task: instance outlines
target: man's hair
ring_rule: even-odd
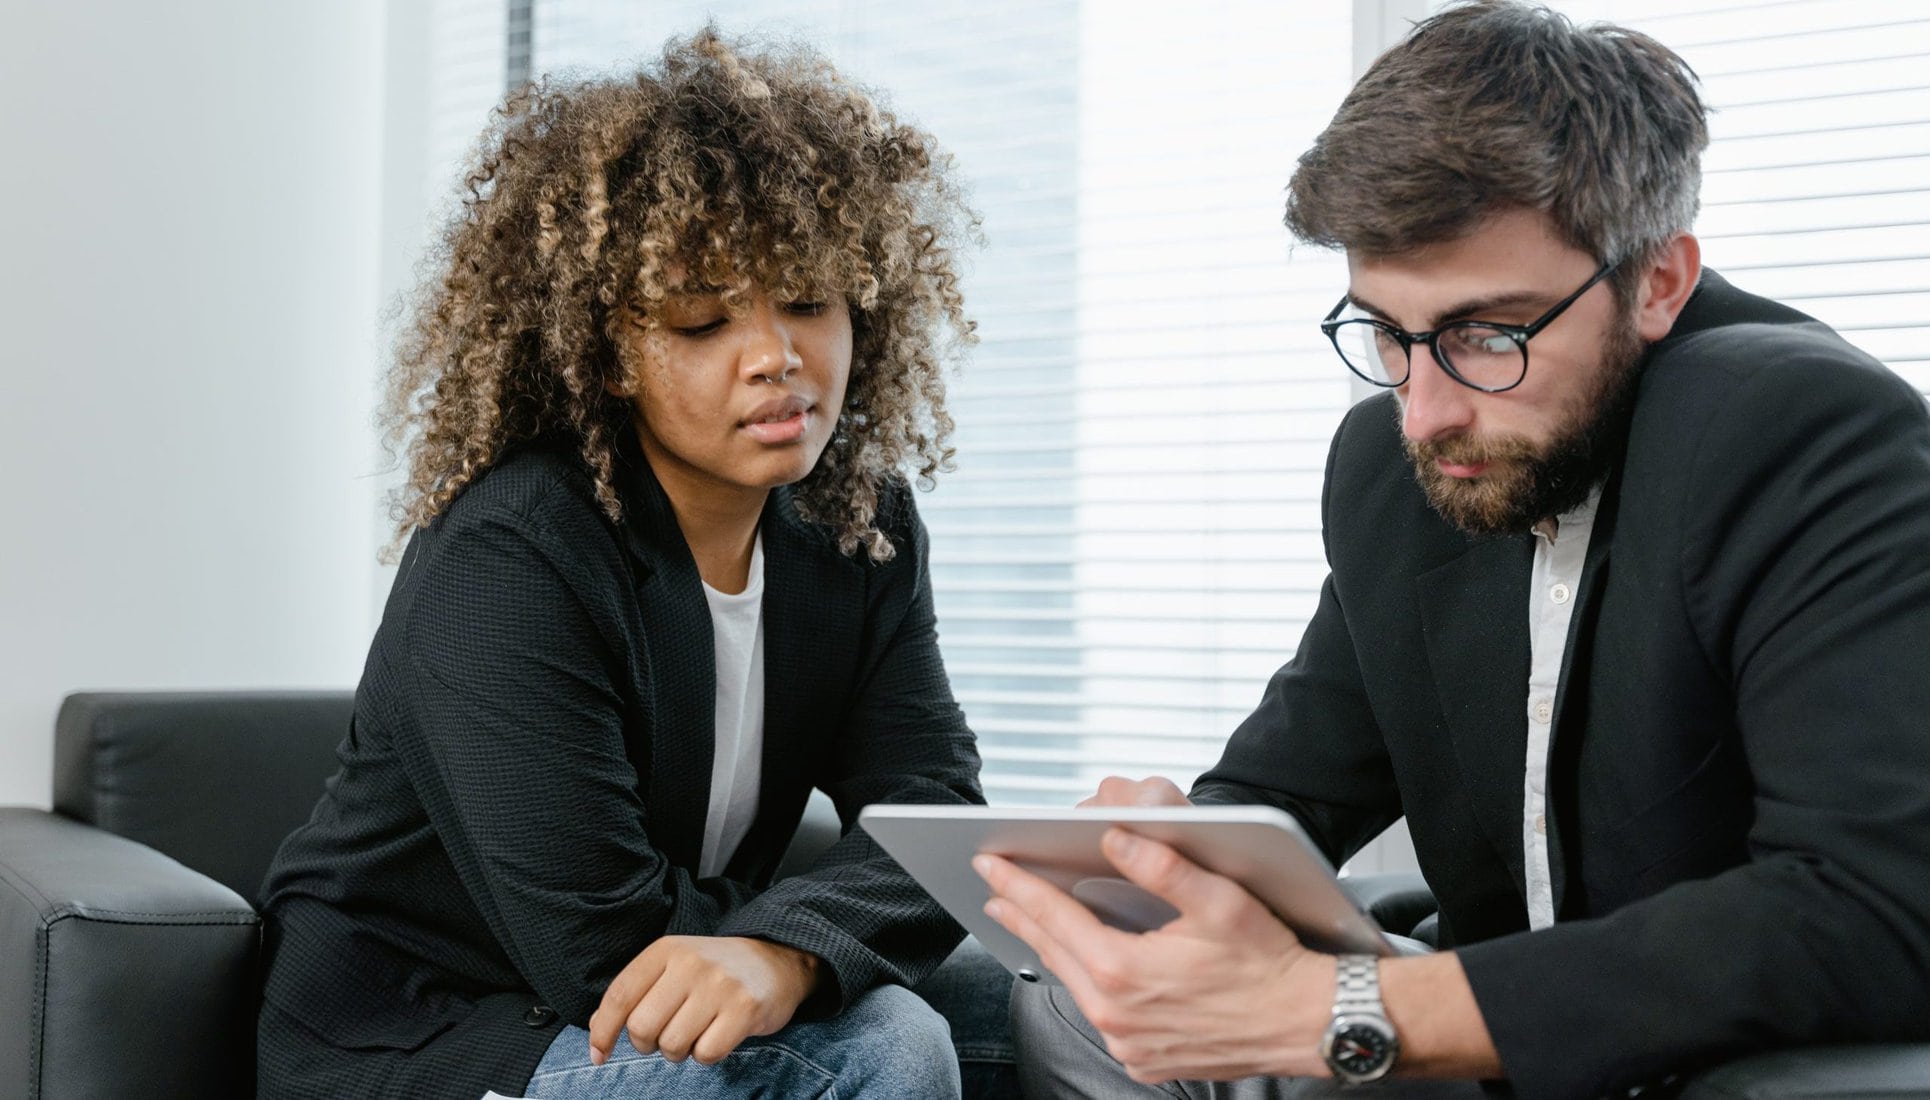
[[[884,560],[895,550],[876,522],[882,488],[909,473],[923,481],[950,465],[952,421],[945,408],[944,358],[974,338],[958,292],[952,249],[961,237],[976,237],[977,220],[948,176],[948,159],[928,134],[901,122],[819,56],[801,47],[754,50],[708,29],[668,45],[659,61],[622,78],[541,82],[513,94],[495,116],[466,179],[467,199],[447,230],[390,373],[386,424],[392,446],[407,440],[410,476],[397,496],[398,539],[431,522],[513,445],[538,439],[564,442],[575,451],[608,518],[621,518],[614,473],[616,439],[630,428],[633,404],[608,392],[628,384],[614,344],[625,325],[653,325],[667,297],[692,287],[713,288],[734,308],[760,289],[788,300],[810,297],[850,304],[854,332],[851,374],[837,430],[796,496],[802,514],[831,528],[844,552]]]
[[[1459,238],[1493,214],[1515,207],[1544,211],[1564,240],[1606,262],[1646,257],[1693,224],[1698,205],[1700,152],[1707,146],[1706,112],[1693,71],[1681,58],[1648,36],[1605,23],[1580,27],[1545,7],[1509,0],[1479,0],[1454,6],[1418,24],[1404,40],[1381,56],[1348,94],[1331,123],[1302,157],[1290,183],[1285,223],[1300,240],[1369,255],[1391,255]],[[1618,291],[1627,295],[1637,263],[1618,273]]]

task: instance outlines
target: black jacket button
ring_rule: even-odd
[[[532,1028],[539,1028],[546,1027],[557,1019],[557,1012],[548,1006],[539,1004],[528,1009],[523,1018],[523,1023]]]

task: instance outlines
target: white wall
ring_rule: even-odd
[[[295,3],[223,0],[161,5],[148,0],[7,1],[0,50],[0,294],[0,739],[0,803],[47,804],[53,718],[60,698],[73,689],[352,686],[374,623],[368,597],[380,538],[371,494],[377,465],[369,414],[377,369],[386,13],[384,0]]]

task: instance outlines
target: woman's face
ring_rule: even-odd
[[[696,504],[691,492],[720,504],[733,497],[754,493],[759,502],[770,488],[799,481],[810,472],[830,439],[843,403],[851,365],[853,333],[849,307],[841,300],[777,301],[760,291],[738,315],[728,312],[718,294],[695,293],[672,296],[655,314],[658,326],[626,326],[617,351],[629,379],[638,435],[654,472],[676,498]]]

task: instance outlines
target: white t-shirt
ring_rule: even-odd
[[[712,620],[715,670],[715,743],[710,791],[699,870],[700,878],[721,874],[754,821],[760,797],[765,684],[762,618],[763,553],[760,533],[754,543],[747,585],[742,593],[730,595],[703,584]]]

